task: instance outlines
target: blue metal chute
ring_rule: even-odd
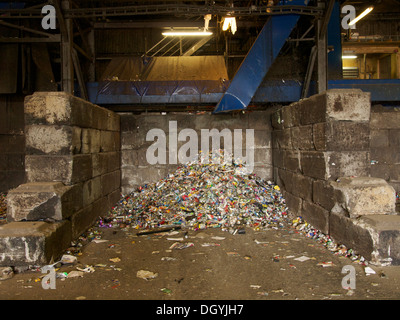
[[[290,14],[286,15],[271,16],[264,26],[236,73],[229,86],[214,110],[213,113],[229,112],[229,111],[246,109],[271,66],[279,54],[280,51],[296,25],[300,16],[295,14]],[[294,0],[289,3],[292,5],[301,5],[306,6],[309,0]],[[286,1],[280,1],[278,5],[283,5]]]

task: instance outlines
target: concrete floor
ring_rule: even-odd
[[[183,249],[169,249],[175,241],[166,239],[184,237],[184,230],[172,236],[165,233],[141,236],[137,237],[135,229],[105,228],[92,228],[100,233],[102,242],[97,243],[92,241],[83,246],[77,262],[74,266],[62,266],[57,272],[70,272],[91,264],[95,271],[76,278],[56,279],[54,289],[43,290],[40,277],[44,275],[39,271],[28,271],[14,275],[11,279],[0,281],[0,299],[15,300],[47,299],[52,300],[105,300],[284,300],[365,300],[400,299],[400,267],[372,267],[377,274],[367,276],[363,266],[353,262],[348,258],[333,254],[322,244],[305,236],[289,226],[278,230],[255,231],[246,227],[246,233],[233,235],[218,229],[209,229],[201,231],[189,231],[183,242],[191,242],[194,246]],[[352,290],[342,289],[342,267],[346,265],[353,265],[356,271],[356,288]],[[154,279],[146,280],[137,277],[138,270],[146,270],[158,274]],[[304,261],[295,260],[303,256],[309,258]],[[203,246],[210,243],[219,245]],[[165,257],[175,258],[168,261]],[[325,268],[321,263],[329,264]]]

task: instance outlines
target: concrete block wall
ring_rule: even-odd
[[[25,181],[25,168],[24,164],[25,148],[24,125],[24,95],[4,95],[0,95],[0,192],[7,192],[9,189],[14,188]]]
[[[165,115],[157,114],[143,114],[139,115],[129,114],[121,114],[121,153],[122,193],[127,194],[140,185],[157,181],[165,177],[168,173],[172,173],[179,167],[180,163],[170,164],[168,155],[169,151],[175,152],[169,145],[169,138],[175,129],[178,133],[187,128],[195,130],[198,137],[198,150],[201,151],[201,129],[216,129],[220,132],[225,129],[229,129],[232,137],[235,129],[242,129],[242,153],[246,155],[246,129],[254,129],[254,144],[249,146],[254,154],[254,173],[267,180],[273,180],[271,138],[272,127],[270,119],[271,111],[255,111],[237,114],[224,114],[220,115],[204,114],[170,113]],[[146,136],[149,130],[158,128],[164,131],[166,135],[167,147],[167,159],[166,164],[149,164],[146,158],[146,151],[155,141],[146,141]],[[177,142],[177,150],[186,143],[187,140]],[[171,121],[176,121],[177,129],[170,128]],[[221,148],[224,148],[224,139],[221,139]],[[211,151],[211,141],[209,149]]]
[[[295,216],[301,216],[312,225],[335,240],[352,248],[369,260],[378,263],[385,263],[389,261],[395,264],[400,264],[400,216],[395,213],[395,189],[374,173],[375,165],[371,165],[371,160],[375,157],[393,160],[393,150],[390,151],[389,130],[397,130],[379,126],[377,122],[378,115],[371,115],[370,95],[359,90],[329,90],[323,93],[281,108],[274,113],[271,118],[274,130],[272,134],[273,160],[275,181],[280,185],[290,212]],[[387,145],[373,139],[381,139],[386,141]]]
[[[60,182],[70,187],[69,194],[75,194],[74,209],[72,215],[68,217],[72,224],[72,237],[75,238],[88,228],[96,219],[114,205],[120,197],[120,184],[121,180],[120,163],[120,117],[113,112],[62,92],[38,92],[25,98],[25,120],[26,154],[25,158],[27,183],[48,182]]]
[[[400,194],[400,108],[391,108],[379,106],[373,106],[371,109],[371,120],[370,124],[371,132],[371,176],[381,178],[385,180]],[[397,211],[400,212],[400,202],[397,198]]]
[[[325,93],[316,95],[284,107],[275,112],[272,117],[273,135],[273,160],[275,180],[282,187],[290,210],[300,215],[325,233],[329,233],[329,213],[334,205],[332,194],[332,188],[328,182],[346,176],[369,176],[370,161],[369,144],[370,95],[357,90],[330,90]]]

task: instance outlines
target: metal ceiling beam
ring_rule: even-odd
[[[320,16],[324,13],[321,8],[310,6],[286,5],[273,7],[263,6],[237,7],[231,7],[211,5],[212,6],[202,5],[187,5],[179,4],[151,5],[125,6],[121,7],[86,8],[70,9],[64,11],[64,18],[94,18],[117,17],[128,16],[151,15],[169,15],[178,14],[192,16],[201,16],[206,14],[223,15],[231,14],[235,16],[258,16],[281,15],[294,14],[303,15]],[[44,18],[40,9],[1,9],[0,12],[1,19],[22,18]]]

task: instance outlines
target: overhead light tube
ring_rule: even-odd
[[[342,56],[342,59],[357,59],[357,56],[355,55],[346,55]]]
[[[371,6],[369,7],[358,16],[356,18],[349,22],[349,26],[351,26],[355,24],[360,20],[370,13],[374,8],[374,6]]]

